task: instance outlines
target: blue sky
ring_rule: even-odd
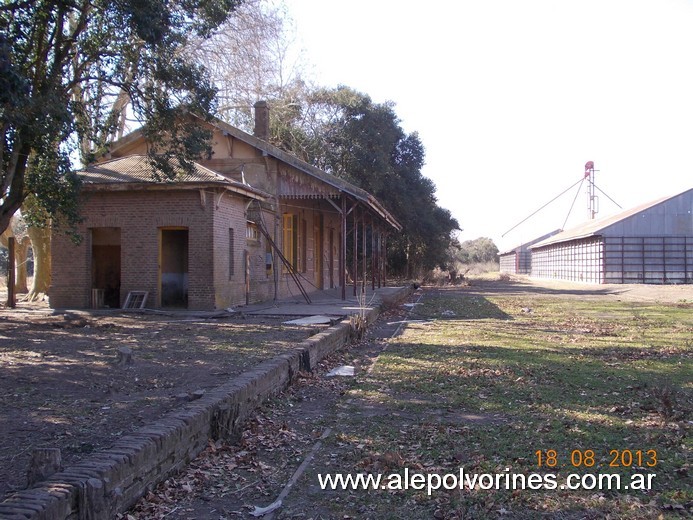
[[[298,38],[318,82],[326,87],[344,84],[370,95],[376,102],[393,101],[405,131],[418,131],[428,154],[424,174],[437,183],[439,204],[450,210],[464,228],[461,240],[491,236],[501,248],[528,240],[563,225],[577,190],[570,192],[503,238],[502,234],[581,178],[586,161],[595,161],[597,185],[625,208],[693,187],[693,0],[473,0],[414,2],[406,0],[352,0],[345,2],[310,0],[284,0],[297,29]],[[587,219],[587,197],[583,187],[566,227],[577,224]],[[619,209],[601,196],[599,217],[612,214]]]

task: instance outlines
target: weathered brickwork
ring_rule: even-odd
[[[279,299],[301,293],[274,253],[271,269],[267,268],[267,252],[271,251],[264,236],[259,231],[257,239],[246,237],[248,199],[235,194],[207,192],[202,197],[198,190],[166,190],[117,191],[87,193],[81,209],[84,220],[77,230],[83,241],[77,245],[65,234],[55,233],[52,240],[53,280],[50,292],[50,305],[55,308],[87,308],[91,305],[92,271],[92,230],[96,228],[116,228],[120,230],[120,302],[122,306],[129,291],[145,291],[149,293],[147,307],[161,307],[160,266],[161,229],[188,229],[188,308],[195,310],[222,309],[246,304],[246,275],[249,276],[247,302],[254,303],[275,298],[275,269],[278,269],[276,294]],[[305,235],[305,271],[300,273],[303,286],[307,292],[338,285],[340,218],[336,211],[301,201],[280,206],[281,213],[295,213],[303,223]],[[262,219],[278,247],[282,247],[282,221],[269,211],[264,211]],[[319,215],[322,215],[322,244],[315,243],[319,235]],[[316,275],[316,267],[322,266],[321,274]],[[322,256],[322,262],[316,262],[316,255]],[[332,232],[332,255],[329,241]],[[332,276],[330,276],[330,259],[332,263]],[[246,273],[246,261],[250,265]]]
[[[212,221],[215,210],[213,196],[208,196],[204,204],[198,190],[176,190],[144,191],[89,192],[85,197],[80,211],[84,219],[77,230],[84,240],[77,246],[64,234],[54,233],[52,240],[52,285],[49,293],[50,305],[55,308],[85,308],[90,306],[92,282],[91,228],[120,228],[121,239],[120,304],[124,302],[129,291],[149,291],[147,306],[160,307],[159,272],[160,244],[160,229],[175,228],[187,229],[189,238],[188,287],[188,309],[214,309],[214,265],[210,247],[213,242]]]

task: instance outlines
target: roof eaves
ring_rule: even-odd
[[[213,124],[222,131],[259,149],[265,153],[302,171],[357,199],[364,203],[377,213],[387,222],[398,231],[402,230],[401,224],[378,202],[376,198],[365,190],[339,178],[329,174],[263,140],[258,138],[220,120],[216,120]]]
[[[601,229],[590,232],[586,232],[581,234],[570,234],[564,237],[561,237],[560,234],[545,240],[532,245],[527,248],[530,249],[536,249],[557,243],[583,239],[591,237],[600,236]]]
[[[402,228],[401,224],[368,192],[344,180],[329,174],[292,155],[269,143],[216,118],[210,123],[223,132],[244,142],[258,149],[264,153],[290,165],[307,174],[312,176],[366,204],[399,232]],[[111,154],[142,136],[142,130],[138,129],[112,144]],[[217,175],[220,175],[202,166],[197,165]],[[191,113],[189,115],[198,119],[203,119]],[[99,164],[101,166],[111,161],[107,161]]]
[[[264,201],[270,199],[270,195],[262,191],[247,185],[208,181],[202,181],[178,182],[174,181],[165,183],[151,182],[120,182],[92,183],[82,184],[82,191],[93,192],[112,191],[112,192],[137,190],[144,191],[182,190],[191,190],[209,188],[221,188],[231,192],[246,196],[250,198]]]

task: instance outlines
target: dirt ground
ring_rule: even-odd
[[[352,502],[353,515],[342,518],[369,518],[366,510],[359,507],[357,493],[351,493],[345,498],[343,493],[323,491],[307,475],[295,473],[306,459],[310,462],[307,473],[315,472],[315,467],[339,467],[350,443],[342,443],[335,427],[351,413],[365,414],[379,424],[384,421],[383,410],[344,396],[353,383],[353,377],[327,377],[328,372],[343,365],[353,366],[358,374],[367,371],[387,345],[388,339],[398,332],[406,311],[401,307],[382,314],[362,342],[349,345],[322,361],[313,373],[302,373],[295,384],[263,406],[254,418],[247,422],[240,441],[232,446],[221,442],[211,445],[182,473],[169,479],[148,494],[130,512],[118,515],[117,520],[173,519],[178,520],[226,520],[236,518],[252,519],[254,510],[269,507],[285,489],[293,490],[282,499],[282,508],[264,515],[265,520],[301,518],[324,519],[333,518],[328,504],[331,500]],[[411,417],[412,422],[420,421],[421,417]],[[402,418],[396,411],[393,417],[397,420]],[[329,428],[329,437],[321,439]],[[295,482],[287,487],[293,476]],[[314,451],[315,461],[309,458]],[[371,461],[377,466],[381,461]]]
[[[612,284],[588,284],[549,280],[541,280],[533,279],[527,276],[515,275],[508,277],[510,283],[504,282],[492,284],[485,283],[484,290],[497,290],[505,294],[540,294],[544,296],[557,295],[563,297],[571,297],[586,298],[595,297],[600,298],[605,297],[609,299],[622,301],[660,302],[664,303],[693,302],[693,284],[679,285]],[[486,282],[498,279],[498,273],[493,273],[487,277]]]
[[[231,316],[213,318],[187,313],[136,314],[116,312],[55,314],[43,303],[18,305],[17,309],[0,309],[0,497],[25,486],[27,465],[32,448],[61,447],[64,466],[69,466],[93,451],[111,446],[115,439],[155,419],[194,396],[194,392],[208,390],[302,340],[312,332],[304,328],[282,325],[280,319]],[[261,414],[248,425],[248,440],[235,447],[213,447],[202,459],[201,474],[226,455],[226,466],[213,470],[240,476],[234,484],[223,478],[218,485],[233,489],[238,500],[218,506],[215,519],[223,510],[232,517],[235,509],[264,498],[263,506],[271,502],[291,475],[298,461],[323,431],[324,415],[340,417],[339,398],[346,381],[307,375],[270,411]],[[515,278],[509,281],[484,283],[485,292],[516,293],[671,302],[693,302],[693,286],[582,285]],[[352,347],[325,362],[323,371],[342,362],[367,366],[387,342],[379,340],[395,331],[375,328],[365,350]],[[171,506],[178,509],[170,518],[213,518],[214,498],[203,499],[189,506]],[[259,449],[285,453],[293,463],[277,469],[264,466],[254,455]],[[135,356],[132,364],[118,365],[118,348],[129,347]],[[139,518],[153,518],[146,511],[152,502],[140,506]],[[397,314],[386,315],[380,326],[397,322]],[[182,480],[182,494],[192,488]],[[176,496],[176,483],[166,492]],[[204,502],[208,516],[197,509]],[[7,298],[0,291],[0,302]],[[229,469],[246,469],[244,473]]]
[[[241,441],[235,445],[212,444],[184,471],[150,492],[130,511],[117,517],[122,520],[166,519],[187,520],[213,520],[256,517],[262,508],[270,508],[281,497],[281,507],[265,515],[264,519],[378,518],[364,501],[362,491],[339,492],[319,489],[316,476],[319,472],[337,472],[349,467],[368,472],[400,471],[403,465],[399,447],[393,446],[391,451],[375,456],[370,455],[368,441],[341,430],[356,414],[372,424],[373,431],[395,425],[427,425],[436,432],[441,428],[450,435],[461,435],[464,428],[475,425],[480,427],[504,419],[490,414],[462,414],[458,411],[433,406],[423,415],[409,415],[395,407],[379,406],[365,396],[357,397],[349,396],[354,378],[326,376],[329,371],[341,365],[355,366],[357,375],[369,371],[407,316],[406,306],[382,315],[362,343],[349,346],[323,361],[314,373],[302,375],[296,384],[264,406],[246,425]],[[568,298],[603,298],[638,301],[689,302],[693,299],[693,287],[617,286],[592,286],[557,283],[537,283],[522,278],[509,281],[485,281],[460,289],[470,294],[497,294]],[[598,518],[577,512],[554,518]],[[436,510],[428,517],[449,518]],[[416,302],[421,293],[412,295],[410,302]],[[390,501],[385,493],[381,500]],[[334,517],[335,509],[342,512]]]
[[[30,454],[33,448],[57,447],[61,449],[63,466],[69,466],[93,451],[110,446],[114,440],[157,418],[180,404],[222,384],[232,377],[296,344],[311,334],[305,327],[283,325],[278,318],[245,317],[230,315],[213,318],[188,313],[166,314],[139,314],[115,312],[54,314],[45,304],[18,304],[17,310],[6,309],[0,310],[0,497],[11,491],[24,488]],[[133,353],[133,363],[118,364],[118,350],[127,346]]]

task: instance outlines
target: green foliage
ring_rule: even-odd
[[[128,115],[147,125],[147,137],[152,140],[151,156],[167,148],[185,166],[190,166],[189,160],[208,152],[207,137],[195,123],[180,124],[179,114],[184,110],[207,118],[214,107],[214,89],[205,78],[203,69],[188,62],[182,49],[190,37],[205,38],[223,22],[240,0],[190,0],[178,4],[161,0],[77,0],[70,2],[44,0],[31,2],[5,1],[0,10],[0,231],[6,228],[11,217],[30,193],[36,198],[36,217],[55,218],[61,214],[67,223],[74,223],[78,217],[74,203],[78,185],[72,173],[72,159],[79,150],[85,163],[104,151],[125,119],[125,109],[129,102],[133,110]]]
[[[401,222],[404,230],[388,241],[390,270],[397,275],[413,276],[445,262],[452,231],[460,227],[449,211],[438,206],[433,182],[422,175],[421,170],[424,164],[425,150],[417,133],[406,134],[401,127],[392,103],[376,104],[368,96],[347,87],[342,86],[335,89],[320,89],[309,93],[302,99],[293,99],[293,105],[301,108],[294,111],[294,119],[273,130],[273,135],[281,141],[276,144],[301,156],[307,161],[370,192]]]
[[[482,263],[491,262],[497,263],[499,250],[491,238],[481,237],[473,240],[468,240],[461,243],[456,251],[450,251],[453,259],[464,264]]]

